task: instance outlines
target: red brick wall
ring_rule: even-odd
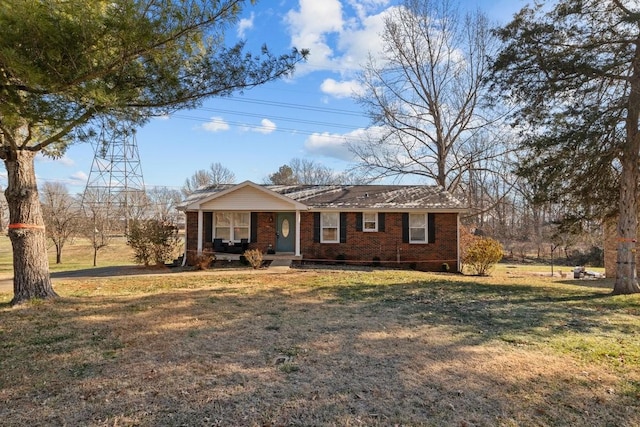
[[[186,212],[186,242],[187,248],[186,252],[188,265],[194,265],[194,260],[197,255],[197,239],[198,216],[197,212]]]
[[[372,264],[375,258],[379,259],[381,265],[392,266],[400,265],[428,271],[440,271],[443,263],[447,263],[452,271],[458,271],[457,256],[457,214],[451,213],[435,214],[435,244],[411,244],[402,242],[402,213],[385,213],[385,232],[368,232],[356,231],[356,212],[347,212],[347,243],[326,244],[313,242],[313,212],[301,212],[301,252],[305,260],[336,260],[339,256],[344,258],[346,263],[361,264]],[[258,239],[250,244],[250,248],[256,248],[266,252],[270,243],[275,248],[276,213],[259,212],[257,229]],[[193,264],[193,258],[197,253],[197,212],[186,212],[187,228],[187,255],[189,264]]]
[[[452,271],[457,271],[457,214],[449,213],[435,215],[436,237],[435,244],[411,244],[402,242],[402,213],[385,213],[385,232],[368,232],[356,231],[356,212],[347,212],[347,236],[346,243],[327,244],[313,242],[313,212],[304,212],[301,216],[301,230],[308,230],[301,233],[301,252],[306,260],[335,260],[339,255],[344,257],[347,263],[372,264],[375,257],[379,258],[381,265],[398,265],[398,259],[403,265],[413,267],[421,270],[440,271],[445,261]]]

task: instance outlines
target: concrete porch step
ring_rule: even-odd
[[[291,267],[292,259],[288,258],[275,258],[277,259],[273,259],[269,266],[270,267]]]

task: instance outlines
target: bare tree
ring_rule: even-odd
[[[495,39],[490,30],[487,18],[479,12],[461,17],[455,4],[449,0],[406,0],[402,5],[392,10],[385,20],[381,41],[383,49],[383,59],[370,58],[359,78],[366,91],[355,98],[369,114],[380,133],[365,142],[350,144],[350,149],[360,161],[360,166],[375,177],[414,175],[426,178],[451,191],[456,190],[473,162],[484,158],[487,144],[496,144],[492,139],[477,139],[478,131],[492,123],[481,109],[481,102],[485,94],[483,82],[490,72],[489,57],[495,45]]]
[[[81,228],[81,232],[91,243],[93,250],[93,266],[97,266],[97,255],[99,250],[107,246],[110,242],[114,234],[114,229],[121,233],[122,229],[120,225],[121,211],[119,207],[112,203],[112,199],[107,192],[103,190],[96,189],[85,191],[82,201],[82,207],[85,213],[83,220],[84,223]]]
[[[6,229],[8,224],[9,214],[8,206],[4,192],[2,188],[0,186],[0,228],[4,230],[5,229]]]
[[[210,177],[211,184],[231,184],[235,183],[236,177],[234,173],[226,167],[220,163],[216,162],[211,164],[209,168],[208,173]]]
[[[365,177],[355,171],[347,172],[337,172],[322,164],[309,159],[292,158],[288,165],[282,165],[276,173],[270,174],[266,181],[267,184],[290,185],[326,185],[349,184],[360,184],[367,181]]]
[[[211,164],[209,170],[204,170],[204,169],[196,171],[191,177],[186,179],[184,185],[181,190],[183,195],[185,197],[192,193],[199,188],[207,186],[226,184],[233,184],[236,179],[235,174],[230,170],[218,162]]]
[[[147,194],[149,202],[149,207],[148,211],[149,217],[160,221],[175,224],[177,224],[181,213],[175,208],[181,201],[181,195],[180,191],[170,189],[161,187],[155,187],[147,190]]]
[[[40,193],[43,216],[47,237],[51,239],[56,249],[56,264],[61,264],[61,259],[62,251],[65,244],[78,230],[80,224],[79,217],[79,206],[72,196],[68,192],[67,188],[64,184],[53,182],[48,182],[44,184]]]

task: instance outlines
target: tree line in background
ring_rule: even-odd
[[[96,266],[99,251],[110,244],[112,239],[126,237],[130,246],[134,249],[136,261],[146,265],[170,261],[180,255],[178,250],[181,243],[178,238],[178,229],[182,222],[183,214],[176,209],[182,199],[180,191],[159,187],[151,188],[145,191],[133,191],[126,194],[127,200],[125,204],[124,193],[111,197],[101,190],[88,190],[81,194],[72,195],[64,184],[53,182],[45,182],[39,192],[47,239],[55,251],[57,264],[63,263],[63,251],[66,244],[76,238],[83,238],[90,242],[93,252],[93,265]],[[0,197],[0,226],[6,228],[8,221],[8,213],[4,197]]]

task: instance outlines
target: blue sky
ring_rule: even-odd
[[[369,124],[369,120],[350,96],[357,87],[354,78],[369,52],[375,53],[385,11],[399,2],[389,0],[264,0],[246,8],[239,23],[228,31],[228,39],[245,38],[254,51],[265,42],[275,53],[288,51],[293,46],[310,49],[311,54],[307,63],[301,65],[291,79],[270,83],[227,98],[216,98],[208,101],[199,109],[179,112],[168,118],[155,118],[137,132],[136,137],[145,186],[163,186],[179,190],[187,178],[200,169],[207,169],[211,163],[220,162],[235,173],[238,182],[249,180],[259,183],[293,158],[305,158],[339,171],[351,166],[351,159],[343,144],[346,139],[358,137]],[[46,181],[64,182],[72,193],[82,192],[90,172],[94,154],[90,144],[79,144],[71,147],[62,159],[54,160],[38,157],[36,169],[39,185]],[[526,4],[520,0],[460,0],[460,7],[483,10],[495,23],[506,23],[515,12]]]

